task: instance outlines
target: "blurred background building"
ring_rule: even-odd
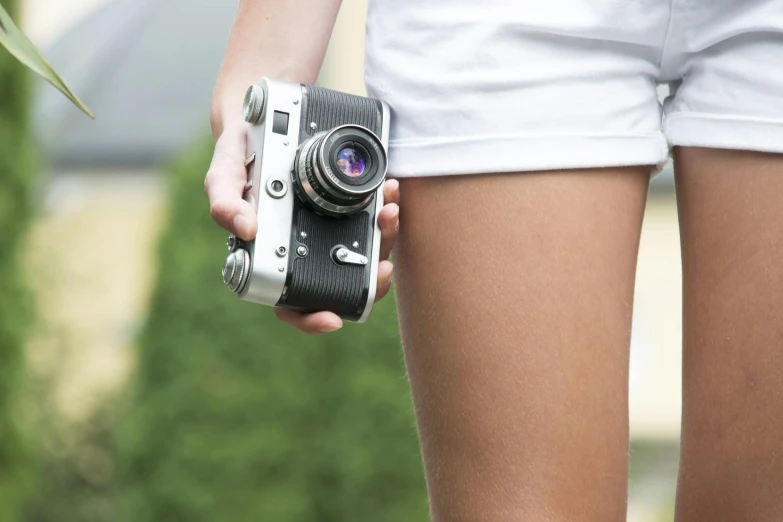
[[[46,423],[49,448],[62,454],[74,449],[99,412],[118,399],[133,382],[138,363],[136,348],[157,302],[155,281],[179,267],[159,263],[160,239],[175,205],[169,166],[174,158],[193,153],[193,146],[209,135],[208,117],[211,92],[238,0],[23,0],[23,28],[98,117],[93,123],[52,89],[39,84],[33,106],[35,137],[45,154],[42,163],[39,210],[29,241],[27,257],[36,293],[38,325],[30,342],[28,357],[37,393],[45,394],[54,413]],[[680,412],[681,328],[679,236],[670,167],[653,180],[642,237],[636,291],[631,366],[631,434],[633,438],[630,521],[656,522],[670,516],[676,473]],[[365,0],[345,0],[319,81],[327,87],[363,94],[362,72]],[[99,476],[112,456],[95,444],[76,465],[93,470],[84,476]],[[113,520],[104,482],[96,479],[99,502],[90,503],[91,520]],[[220,243],[215,246],[214,277],[218,278]],[[91,495],[88,479],[82,494]],[[207,213],[206,199],[202,197],[203,214]]]

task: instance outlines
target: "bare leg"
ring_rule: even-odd
[[[414,179],[402,180],[402,226],[395,256],[399,309],[405,355],[413,394],[434,522],[527,521],[612,522],[626,520],[628,429],[627,395],[629,338],[637,250],[650,168],[635,168]]]
[[[684,339],[683,426],[676,520],[680,522],[746,522],[783,520],[783,306],[783,156],[758,153],[703,149],[676,150],[677,182],[683,256],[684,296]]]

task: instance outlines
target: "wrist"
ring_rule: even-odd
[[[210,112],[210,125],[214,139],[217,140],[223,133],[226,129],[240,126],[245,123],[240,106],[239,108],[233,107],[232,110],[228,110],[223,106],[214,106]]]

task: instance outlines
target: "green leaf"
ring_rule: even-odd
[[[86,114],[94,119],[93,114],[79,98],[73,93],[47,60],[43,57],[34,45],[15,24],[4,8],[0,4],[0,43],[13,55],[25,65],[38,74],[58,89]]]

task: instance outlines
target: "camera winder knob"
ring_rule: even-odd
[[[339,264],[364,265],[368,264],[369,261],[367,257],[358,253],[349,250],[343,246],[339,245],[333,249],[332,254],[334,260]]]
[[[222,274],[224,283],[228,286],[231,291],[236,292],[240,291],[244,286],[248,278],[250,261],[248,252],[243,249],[237,249],[229,254],[222,268]]]
[[[256,124],[260,119],[263,112],[264,104],[264,90],[258,85],[252,85],[247,91],[244,102],[244,119],[251,124]]]

